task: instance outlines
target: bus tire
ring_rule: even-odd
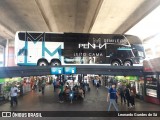
[[[123,65],[126,66],[132,66],[132,62],[128,60],[126,61],[125,61]]]
[[[60,66],[61,64],[61,62],[59,60],[55,59],[56,60],[52,60],[50,64],[52,66]]]
[[[113,66],[120,66],[120,62],[116,61],[114,61],[110,64]]]
[[[48,64],[47,60],[43,59],[42,59],[38,61],[37,66],[48,66]]]

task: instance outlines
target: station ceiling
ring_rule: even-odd
[[[160,0],[103,0],[0,0],[0,38],[1,44],[4,44],[3,40],[7,39],[14,40],[14,36],[17,31],[33,31],[56,32],[80,32],[101,33],[109,33],[107,34],[119,33],[121,34],[126,32],[128,30],[138,22],[145,16],[148,14],[160,4]]]

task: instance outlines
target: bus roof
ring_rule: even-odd
[[[126,37],[128,39],[135,38],[133,39],[137,38],[138,40],[138,37],[132,35],[118,34],[107,34],[93,33],[79,33],[65,32],[48,32],[34,31],[18,31],[15,33],[27,33],[32,34],[36,33],[34,34],[41,33],[39,34],[43,33],[55,35],[60,35],[62,37],[76,37],[74,36],[80,37],[78,36],[85,37],[101,37],[102,38],[107,36],[107,38],[121,37],[124,38]]]

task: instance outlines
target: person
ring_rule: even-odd
[[[69,98],[69,94],[71,90],[69,90],[71,89],[67,86],[66,85],[63,93],[64,97],[63,100],[65,99],[66,100],[70,99]],[[62,99],[60,97],[62,96],[60,96],[59,99]],[[63,102],[63,101],[60,101],[60,103]]]
[[[95,84],[94,83],[94,79],[92,77],[92,81],[93,87]]]
[[[34,88],[33,89],[34,85],[34,78],[33,75],[30,79],[30,87],[32,91]]]
[[[121,100],[121,104],[124,103],[126,103],[125,92],[125,86],[123,84],[120,88],[120,94]]]
[[[23,96],[23,82],[20,82],[20,87],[19,85],[20,93],[19,92],[20,96]]]
[[[84,98],[85,96],[85,91],[80,87],[78,90],[79,96],[80,98]]]
[[[38,78],[38,87],[40,93],[42,89],[42,79],[40,78]]]
[[[99,84],[101,87],[101,80],[99,78]]]
[[[112,104],[113,104],[114,107],[116,111],[119,111],[118,106],[116,102],[116,94],[118,96],[115,86],[115,84],[112,84],[112,85],[108,92],[107,98],[107,102],[109,102],[109,105],[108,110],[109,112]]]
[[[63,91],[64,93],[63,87],[63,83],[60,83],[59,90],[59,94],[58,92],[59,96],[59,102],[61,103],[65,102],[63,100]]]
[[[94,82],[95,87],[97,83],[97,79],[95,77]]]
[[[44,94],[46,82],[45,78],[43,76],[42,81],[41,88],[42,90],[42,94]]]
[[[54,93],[56,90],[56,79],[54,79],[53,81]]]
[[[129,109],[130,107],[130,89],[128,88],[130,88],[128,84],[125,90],[125,96],[127,101],[127,105]]]
[[[115,84],[116,94],[116,99],[115,99],[118,106],[118,97],[120,93],[117,83],[112,83]]]
[[[131,88],[130,95],[130,99],[131,107],[135,107],[135,98],[134,100],[135,94],[134,92]]]
[[[100,84],[98,80],[97,81],[96,85],[97,91],[98,93],[98,89],[100,86]]]
[[[38,81],[36,76],[34,79],[35,80],[34,83],[34,90],[37,90]]]
[[[14,84],[16,83],[12,83],[12,86],[10,90],[11,101],[10,102],[12,108],[14,103],[17,105],[18,103],[17,97],[19,89],[18,91],[18,89],[16,85]]]
[[[88,86],[87,79],[84,84],[85,84],[85,90],[87,93],[88,89]]]
[[[134,84],[132,88],[131,88],[133,91],[133,107],[135,107],[135,102],[136,92],[136,88]]]

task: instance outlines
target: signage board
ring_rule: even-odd
[[[63,74],[63,67],[52,67],[51,69],[51,73],[52,75],[56,75]]]
[[[64,70],[64,74],[76,74],[76,67],[65,67]]]

